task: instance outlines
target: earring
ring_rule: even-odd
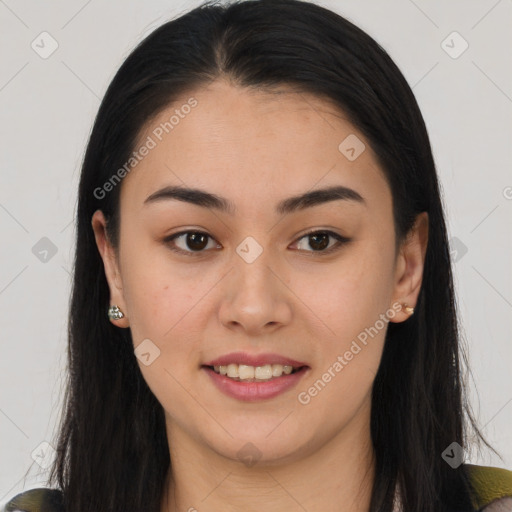
[[[414,312],[414,307],[409,306],[405,303],[402,303],[402,306],[406,313],[410,315],[412,315]]]
[[[113,305],[109,307],[108,312],[108,316],[110,319],[117,320],[123,318],[124,316],[123,312],[121,311],[117,305]]]

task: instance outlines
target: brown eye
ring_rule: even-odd
[[[208,235],[201,233],[187,233],[185,240],[185,244],[190,248],[194,250],[201,250],[205,248],[207,244]]]
[[[214,240],[211,236],[204,232],[196,231],[186,231],[174,234],[164,239],[164,242],[175,252],[189,256],[199,255],[204,252],[208,245],[208,239]],[[351,239],[342,236],[332,231],[314,231],[303,236],[298,240],[308,239],[307,244],[312,250],[302,248],[301,251],[323,254],[329,254],[339,249],[346,243],[350,242]],[[335,239],[337,243],[330,246],[330,239]],[[180,240],[181,248],[176,242]]]
[[[309,235],[309,241],[310,247],[312,247],[315,251],[318,250],[323,250],[327,247],[329,246],[329,241],[330,235],[329,235],[325,233],[319,233],[317,234]]]
[[[306,245],[307,245],[314,250],[310,251],[306,249],[300,249],[309,252],[318,252],[324,254],[330,253],[336,251],[344,244],[350,241],[350,239],[331,231],[316,231],[306,234],[298,240],[308,239]],[[333,238],[338,242],[329,247],[329,238]]]
[[[204,250],[207,246],[208,239],[212,239],[207,233],[195,231],[189,231],[187,232],[181,232],[168,237],[164,240],[166,243],[170,243],[171,249],[176,252],[188,255],[193,255],[193,253],[198,253],[205,252]],[[177,246],[176,240],[180,240],[181,244],[181,247]]]

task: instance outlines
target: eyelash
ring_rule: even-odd
[[[299,241],[310,236],[318,234],[323,234],[328,235],[335,239],[338,243],[331,247],[325,250],[315,251],[304,251],[306,252],[310,252],[314,254],[327,255],[337,251],[341,249],[341,247],[351,241],[351,239],[328,230],[315,230],[307,233],[301,236],[297,241]],[[190,230],[192,231],[183,231],[164,238],[163,242],[167,244],[172,251],[181,254],[188,256],[199,256],[207,251],[203,250],[199,251],[186,251],[172,246],[171,242],[184,235],[191,234],[206,235],[209,239],[215,240],[208,233],[200,231]]]

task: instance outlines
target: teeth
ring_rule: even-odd
[[[279,364],[274,364],[276,365],[272,365],[272,376],[276,377],[280,376],[283,372],[283,366]]]
[[[227,367],[227,376],[230,377],[234,378],[239,377],[239,365],[235,364],[229,364]]]
[[[272,365],[268,364],[267,365],[261,366],[255,368],[255,378],[259,379],[260,380],[264,380],[269,379],[273,377],[273,372]]]
[[[251,379],[255,377],[255,368],[251,366],[243,365],[239,365],[238,368],[238,377],[242,380]],[[260,378],[262,377],[257,377]]]
[[[289,365],[273,364],[269,364],[257,367],[246,365],[230,364],[226,366],[214,366],[214,371],[222,375],[226,375],[231,378],[239,380],[269,380],[273,378],[282,376],[283,374],[288,375],[292,373],[293,367]]]

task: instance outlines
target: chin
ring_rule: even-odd
[[[296,444],[292,443],[283,444],[281,439],[276,439],[274,443],[263,437],[260,439],[251,439],[247,437],[243,439],[236,439],[230,443],[230,446],[211,446],[218,454],[235,462],[240,463],[241,467],[254,468],[260,468],[263,466],[277,466],[297,460],[303,456],[303,452]]]
[[[222,456],[235,461],[241,462],[248,467],[267,465],[277,465],[290,462],[304,456],[304,446],[309,444],[310,440],[305,438],[303,433],[297,432],[295,436],[290,433],[289,429],[281,428],[283,425],[278,426],[279,422],[273,421],[261,421],[257,424],[252,423],[251,425],[244,424],[242,428],[235,428],[226,424],[226,428],[233,437],[225,435],[220,438],[205,440],[212,450]]]

